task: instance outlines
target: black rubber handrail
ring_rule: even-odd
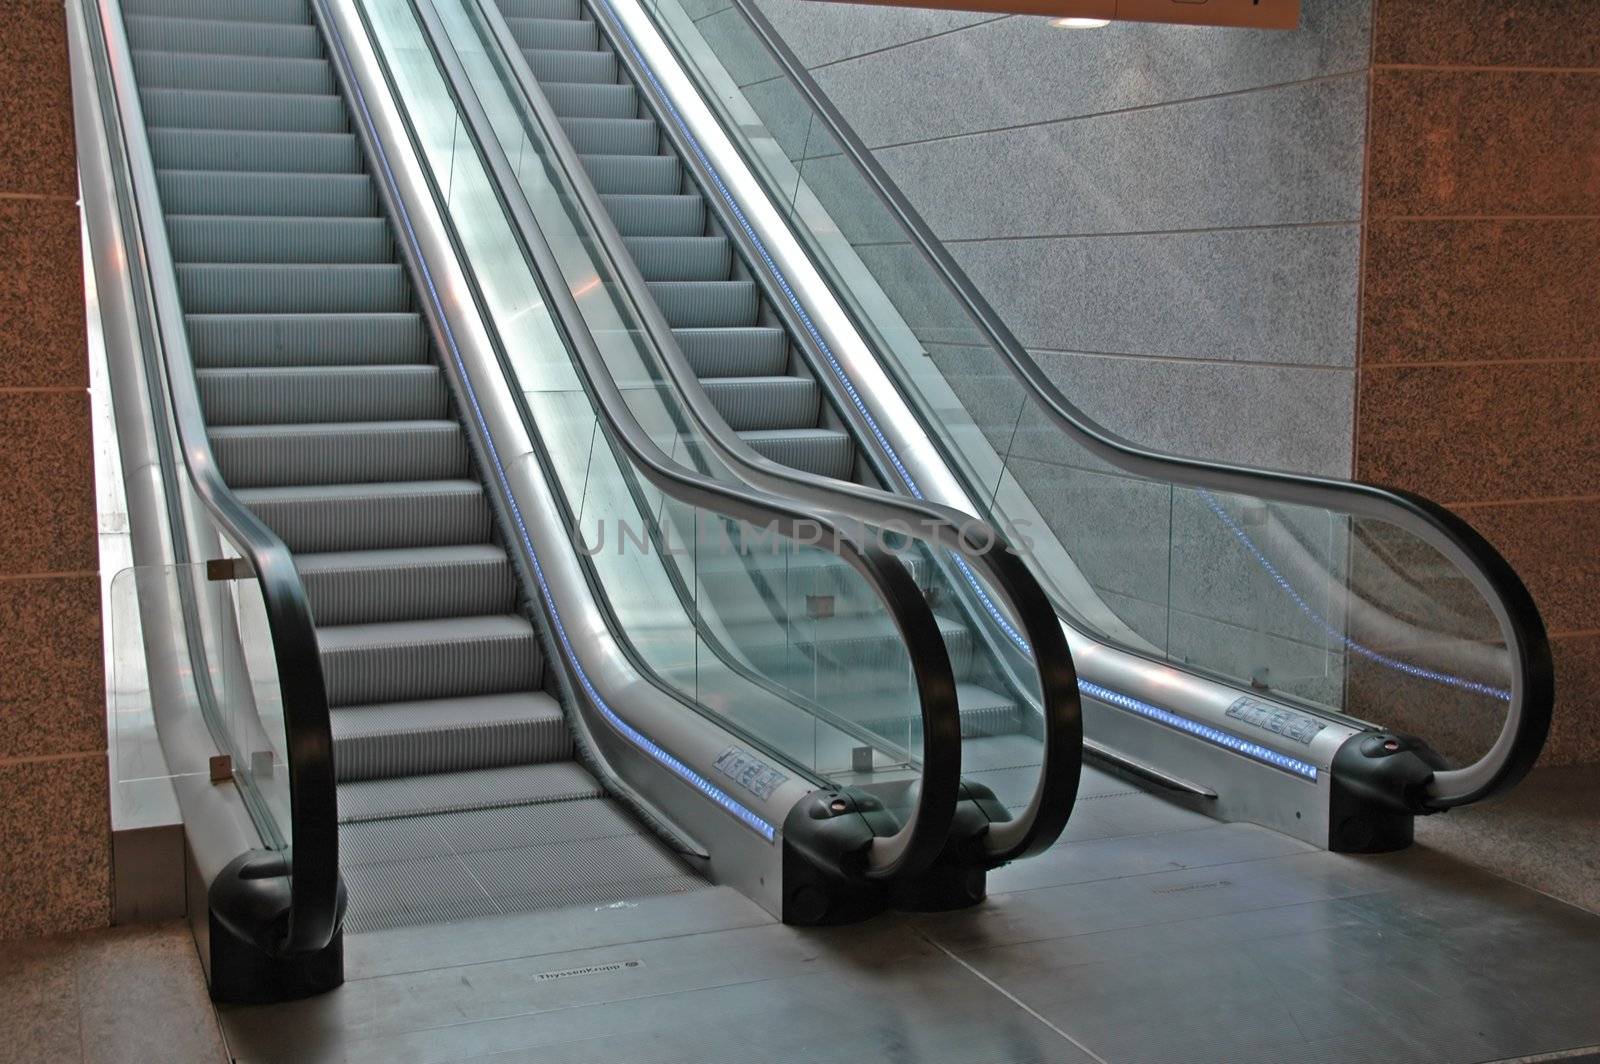
[[[607,438],[653,486],[675,500],[837,555],[858,572],[877,593],[906,646],[912,667],[924,737],[921,785],[912,819],[894,836],[876,842],[862,873],[882,881],[917,875],[931,865],[946,846],[960,791],[960,725],[954,671],[932,612],[906,568],[867,528],[846,515],[808,510],[778,496],[739,484],[724,483],[683,467],[664,453],[637,419],[611,375],[572,293],[560,281],[560,266],[533,218],[509,160],[504,154],[431,5],[413,2],[412,8],[447,85],[471,145],[496,182],[499,201],[541,295],[597,409]],[[523,397],[513,389],[517,409],[532,435],[537,431]],[[468,270],[467,278],[482,309],[475,276]]]
[[[1500,739],[1478,764],[1435,774],[1431,807],[1445,808],[1480,800],[1514,785],[1531,769],[1547,737],[1554,703],[1554,673],[1547,631],[1530,592],[1503,556],[1460,516],[1417,494],[1396,488],[1171,455],[1141,446],[1107,429],[1068,400],[998,316],[752,0],[732,0],[781,68],[886,205],[912,241],[1000,353],[1008,369],[1064,432],[1099,458],[1122,471],[1148,479],[1319,508],[1386,521],[1419,536],[1464,570],[1497,615],[1514,662],[1512,701]]]
[[[474,0],[468,5],[490,54],[505,73],[529,132],[549,149],[563,173],[565,187],[583,217],[581,221],[663,368],[675,398],[704,438],[736,475],[757,487],[802,500],[829,511],[845,513],[876,528],[910,527],[982,572],[1012,612],[1031,649],[1040,687],[1043,755],[1038,781],[1028,807],[1006,823],[993,825],[981,844],[990,860],[1003,861],[1032,855],[1052,846],[1069,820],[1076,800],[1082,757],[1081,701],[1071,653],[1048,598],[1023,561],[990,524],[958,510],[783,466],[758,453],[729,429],[704,392],[659,307],[646,293],[646,284],[539,85],[528,68],[493,0]],[[620,42],[612,40],[621,60],[632,65]],[[610,37],[616,29],[602,17],[600,27]]]
[[[123,232],[137,295],[144,295],[145,313],[153,318],[160,352],[144,352],[154,380],[164,377],[171,400],[168,409],[180,446],[185,476],[210,517],[247,563],[262,595],[283,708],[290,803],[290,840],[283,862],[290,881],[290,906],[279,922],[258,930],[268,937],[258,945],[279,955],[313,953],[329,945],[342,917],[338,854],[337,796],[328,701],[309,600],[285,543],[242,503],[225,482],[209,443],[172,259],[125,29],[113,3],[91,0],[95,17],[87,18],[101,76],[95,79],[108,94],[105,111],[109,142],[121,148],[123,190],[134,210]]]

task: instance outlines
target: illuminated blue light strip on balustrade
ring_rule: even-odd
[[[585,671],[568,636],[485,419],[433,279],[381,142],[375,134],[372,140],[413,253],[426,282],[427,291],[461,377],[482,439],[534,570],[543,599],[564,652],[582,686],[608,722],[637,747],[770,842],[775,840],[776,828],[623,719],[606,703]],[[359,85],[350,84],[369,129],[376,128]],[[349,65],[350,61],[342,41],[335,33],[330,35]]]

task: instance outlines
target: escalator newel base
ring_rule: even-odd
[[[300,999],[332,990],[344,982],[343,930],[344,888],[339,889],[339,919],[329,943],[319,950],[287,954],[278,949],[290,909],[290,879],[284,854],[273,851],[250,851],[231,861],[210,885],[208,896],[210,996],[215,1002],[229,1004],[260,1004]]]
[[[1427,787],[1436,770],[1448,766],[1444,758],[1417,737],[1398,733],[1368,732],[1353,735],[1338,751],[1332,761],[1328,848],[1334,852],[1367,853],[1389,852],[1406,848],[1414,840],[1414,817],[1437,811],[1428,804]]]
[[[1010,814],[989,787],[964,779],[948,842],[942,853],[926,871],[896,885],[892,902],[896,909],[911,912],[937,912],[968,908],[981,902],[987,897],[987,872],[1000,864],[984,852],[983,841],[992,823],[1010,820]]]
[[[783,896],[781,917],[785,923],[804,926],[847,924],[869,918],[887,908],[890,893],[884,884],[866,878],[866,854],[876,834],[858,802],[872,803],[872,798],[847,790],[816,791],[794,806],[785,820],[783,835]]]

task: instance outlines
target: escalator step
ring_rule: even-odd
[[[633,118],[638,116],[638,95],[632,85],[585,83],[564,83],[550,82],[541,86],[556,114],[562,117],[588,117]]]
[[[522,49],[581,51],[593,50],[599,47],[598,28],[595,23],[583,19],[522,17],[507,17],[506,22],[514,39]]]
[[[659,129],[653,118],[589,118],[573,117],[560,120],[574,149],[581,154],[601,154],[651,156],[658,154],[660,147]]]
[[[781,329],[770,327],[721,329],[701,328],[673,330],[674,337],[698,376],[703,377],[766,376],[782,373],[788,361],[788,340]]]
[[[288,264],[393,263],[394,245],[386,220],[379,218],[311,218],[279,216],[215,215],[189,216],[169,214],[167,228],[174,259],[183,264]]]
[[[506,694],[341,707],[331,713],[338,779],[344,782],[476,770],[511,765],[556,762],[572,757],[572,738],[560,705],[542,692]]]
[[[399,312],[410,308],[411,290],[402,266],[392,264],[295,264],[189,264],[176,267],[183,305],[193,313],[360,312]]]
[[[308,25],[312,19],[307,0],[231,0],[224,4],[214,0],[124,0],[123,9],[129,15],[146,15],[193,19],[218,19],[258,23],[282,23],[294,25]]]
[[[322,41],[316,29],[309,25],[288,25],[266,22],[231,21],[208,18],[145,16],[128,16],[125,21],[129,43],[133,49],[235,56],[253,56],[314,59],[323,57]]]
[[[187,170],[162,170],[157,174],[162,202],[174,213],[200,215],[376,216],[379,202],[370,178],[366,173],[329,174],[214,172]]]
[[[535,689],[539,681],[540,652],[532,625],[520,615],[502,615],[318,627],[317,636],[330,707],[495,694]]]
[[[732,271],[732,249],[728,238],[719,236],[679,237],[628,237],[623,241],[646,281],[666,281],[685,282],[726,280]]]
[[[294,132],[317,133],[345,133],[349,129],[343,103],[337,96],[205,89],[153,88],[141,92],[141,103],[149,126],[171,129]]]
[[[199,370],[197,376],[203,409],[209,426],[250,425],[275,425],[301,423],[443,419],[447,413],[447,394],[438,366],[431,364],[418,365],[240,368]]]
[[[813,428],[763,431],[746,431],[738,434],[757,451],[773,461],[822,476],[838,479],[849,479],[854,460],[854,446],[849,436],[839,430]]]
[[[228,55],[206,56],[170,51],[134,51],[133,58],[139,84],[147,91],[164,88],[315,95],[332,94],[337,90],[331,66],[326,59],[306,59]]]
[[[237,488],[360,484],[393,481],[449,480],[467,473],[467,451],[458,422],[448,420],[417,420],[356,423],[223,426],[210,429],[207,435],[227,483]]]
[[[735,431],[793,429],[815,427],[819,412],[819,390],[816,382],[809,378],[786,376],[715,378],[701,380],[706,393],[726,421]]]
[[[539,764],[350,783],[339,786],[339,814],[342,823],[431,815],[463,810],[475,810],[605,798],[605,792],[588,772],[571,760]]]
[[[487,542],[490,532],[490,513],[480,483],[470,480],[434,480],[430,481],[250,488],[236,490],[240,499],[283,539],[292,552],[315,552],[416,547]]]
[[[425,362],[428,357],[428,336],[420,315],[410,312],[370,314],[248,314],[185,315],[195,365],[200,368],[347,365],[398,365]]]
[[[648,281],[648,289],[671,326],[684,328],[707,327],[746,327],[755,325],[759,306],[757,289],[754,282],[746,280],[721,281]]]
[[[358,174],[364,170],[357,137],[349,133],[288,133],[232,130],[152,128],[148,133],[155,165],[164,170],[227,171],[246,173],[268,173],[288,169],[300,174]]]
[[[669,195],[605,194],[600,199],[623,236],[697,236],[705,234],[706,204],[700,196],[695,194]]]
[[[491,544],[464,544],[423,548],[302,554],[294,559],[319,625],[334,625],[368,623],[511,612],[516,605],[516,584],[510,562],[502,548]]]
[[[517,18],[575,19],[581,18],[582,10],[580,0],[500,0],[499,8],[506,19]]]
[[[604,194],[630,194],[675,195],[682,189],[682,165],[674,155],[631,156],[605,155],[582,155],[581,160],[597,192]]]
[[[540,82],[585,83],[616,83],[618,70],[616,58],[610,52],[579,50],[524,49],[523,53],[531,70]]]

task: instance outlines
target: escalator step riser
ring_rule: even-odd
[[[699,195],[608,195],[601,198],[622,236],[699,236],[705,233],[706,207]]]
[[[302,568],[301,577],[319,625],[361,624],[509,612],[515,608],[516,584],[509,560],[502,555],[498,560],[477,560],[435,564],[410,563],[397,566],[365,568],[316,569]]]
[[[323,133],[345,133],[348,129],[347,115],[338,97],[265,93],[204,91],[187,89],[147,89],[140,96],[146,119],[150,126],[173,129]]]
[[[124,0],[123,9],[126,14],[202,19],[225,19],[233,21],[305,25],[311,22],[311,13],[306,0],[230,0],[225,4],[219,4],[217,0]]]
[[[705,382],[704,391],[723,417],[734,430],[769,430],[815,426],[819,411],[820,395],[816,382],[808,378],[778,376],[756,379],[717,380]]]
[[[608,52],[525,49],[523,53],[530,69],[540,82],[573,83],[616,83],[618,70],[616,58]]]
[[[170,214],[329,217],[371,217],[377,215],[378,203],[375,188],[366,174],[317,175],[297,174],[183,171],[167,170],[157,175],[162,203]]]
[[[318,315],[302,314],[242,315],[187,315],[186,322],[191,348],[197,368],[256,367],[299,367],[345,365],[394,365],[422,363],[428,360],[428,338],[420,316],[411,312],[386,314]]]
[[[136,51],[133,56],[138,82],[145,89],[165,88],[314,95],[332,94],[337,90],[331,66],[325,59],[300,59],[228,55],[208,56],[166,51]]]
[[[359,143],[352,133],[288,133],[178,129],[151,129],[149,135],[153,157],[158,168],[167,170],[222,171],[244,173],[271,173],[286,170],[299,174],[358,174],[363,169]]]
[[[682,166],[678,159],[669,155],[635,156],[600,155],[583,155],[581,160],[597,192],[605,194],[679,195],[683,184]]]
[[[653,156],[658,154],[660,146],[659,128],[651,118],[569,118],[561,121],[575,150],[582,154],[641,156]]]
[[[598,28],[595,23],[582,19],[509,17],[505,20],[519,48],[572,51],[587,51],[599,48]]]
[[[261,265],[182,265],[177,268],[180,292],[185,308],[193,313],[238,313],[397,312],[410,309],[410,286],[402,268],[397,265],[289,266]]]
[[[490,513],[480,487],[475,484],[468,490],[387,495],[375,498],[354,493],[315,498],[268,498],[245,496],[246,504],[282,538],[291,551],[313,552],[418,547],[487,542],[490,534]]]
[[[215,428],[209,434],[216,458],[227,482],[234,487],[272,487],[351,484],[449,479],[465,475],[468,467],[467,449],[456,422],[397,422],[367,426],[307,426]]]
[[[733,329],[673,329],[674,337],[698,377],[772,376],[783,373],[788,363],[788,339],[778,328],[757,327]]]
[[[531,630],[519,637],[490,638],[456,641],[420,641],[376,647],[336,648],[329,646],[330,629],[318,632],[323,641],[322,662],[330,707],[491,694],[534,689],[538,682],[539,649]]]
[[[345,782],[463,771],[503,766],[564,760],[573,756],[572,737],[564,719],[558,717],[546,720],[480,723],[464,722],[458,726],[417,733],[378,734],[336,738],[335,761],[340,782]]]
[[[762,455],[776,462],[821,476],[837,479],[849,479],[854,463],[854,445],[852,440],[842,432],[832,433],[772,432],[746,431],[740,436]]]
[[[207,19],[130,16],[125,21],[129,42],[133,49],[229,56],[251,56],[314,59],[323,58],[322,42],[316,29],[310,25],[294,26],[269,23],[233,22]]]
[[[581,0],[500,0],[499,7],[505,18],[512,18],[578,19],[582,16]]]
[[[247,425],[439,419],[447,416],[447,394],[438,368],[430,365],[300,370],[202,370],[197,375],[206,423],[212,427]]]
[[[648,288],[670,325],[677,328],[714,327],[747,327],[755,325],[759,307],[759,295],[752,281],[648,281]]]
[[[695,237],[627,237],[624,241],[642,276],[648,281],[694,282],[699,281],[727,281],[732,269],[732,248],[727,238],[718,236]]]
[[[393,241],[386,221],[378,218],[317,218],[169,215],[168,232],[174,260],[183,264],[295,264],[392,263],[394,255]]]
[[[541,86],[555,113],[561,117],[635,118],[639,116],[637,93],[631,85],[580,83],[552,83]]]

